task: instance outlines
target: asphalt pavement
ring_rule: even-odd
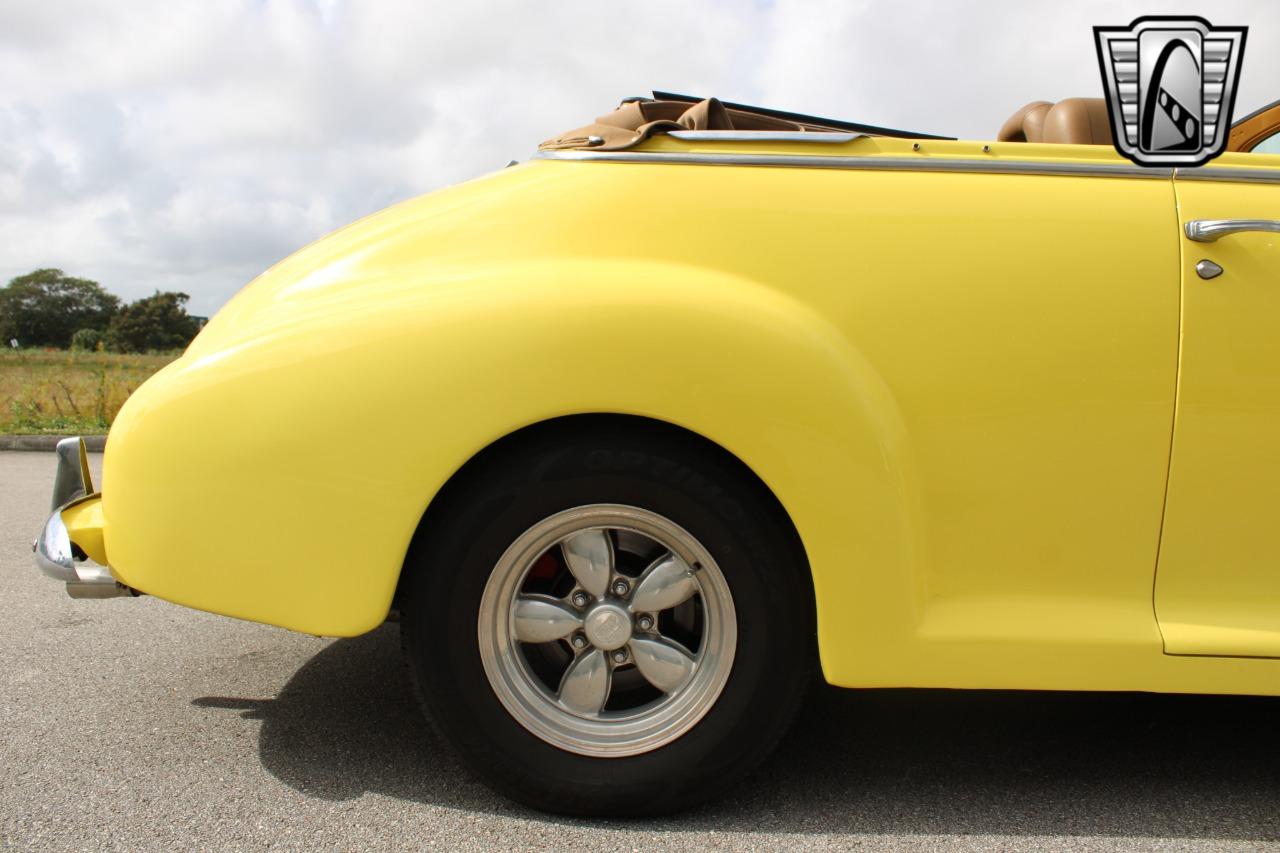
[[[1055,693],[815,690],[796,727],[765,766],[710,806],[659,821],[584,821],[544,815],[505,801],[469,776],[421,717],[403,673],[395,624],[356,639],[327,640],[195,612],[151,598],[74,601],[33,567],[29,546],[47,511],[54,464],[52,453],[0,452],[0,846],[27,849],[554,849],[563,850],[943,848],[1256,849],[1280,838],[1280,699]]]

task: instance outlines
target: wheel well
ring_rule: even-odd
[[[561,417],[526,426],[495,441],[478,452],[451,476],[430,502],[419,523],[409,552],[433,529],[437,520],[448,516],[451,504],[470,481],[491,468],[540,445],[554,444],[584,433],[622,435],[639,442],[655,440],[682,444],[720,462],[737,475],[778,523],[797,566],[811,579],[806,552],[797,530],[784,506],[759,476],[736,456],[718,444],[697,433],[666,422],[640,416],[608,414],[585,414]],[[393,609],[398,609],[405,574],[402,568]]]

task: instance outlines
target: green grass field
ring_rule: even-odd
[[[179,353],[130,355],[101,352],[34,350],[0,351],[0,434],[25,434],[48,433],[86,434],[105,433],[128,396],[148,377],[178,357]]]

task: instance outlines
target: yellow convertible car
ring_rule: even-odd
[[[36,544],[37,562],[78,597],[150,594],[182,605],[319,635],[356,636],[398,614],[411,672],[431,716],[477,773],[511,796],[544,809],[596,815],[652,814],[686,807],[722,790],[767,755],[793,716],[816,662],[830,685],[1280,694],[1280,187],[1279,110],[1252,115],[1234,150],[1196,169],[1140,168],[1116,154],[1101,101],[1038,102],[1018,111],[992,141],[959,141],[658,93],[545,143],[532,160],[372,215],[306,248],[259,276],[216,315],[184,354],[131,396],[109,434],[99,492],[78,439],[61,446],[53,513]]]

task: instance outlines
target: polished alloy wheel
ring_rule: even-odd
[[[495,448],[463,473],[421,525],[407,560],[399,594],[402,637],[412,683],[428,714],[470,769],[497,790],[534,808],[574,815],[615,818],[661,815],[690,808],[725,791],[764,759],[792,721],[813,674],[815,644],[812,584],[798,539],[766,489],[745,470],[699,439],[658,426],[591,418],[575,425],[549,427]]]
[[[478,623],[480,655],[488,680],[505,709],[528,731],[563,750],[590,756],[628,756],[659,748],[689,731],[717,701],[732,668],[737,641],[737,623],[729,587],[713,558],[693,536],[667,518],[642,508],[612,504],[596,504],[565,510],[539,522],[519,537],[500,558],[484,588]]]

